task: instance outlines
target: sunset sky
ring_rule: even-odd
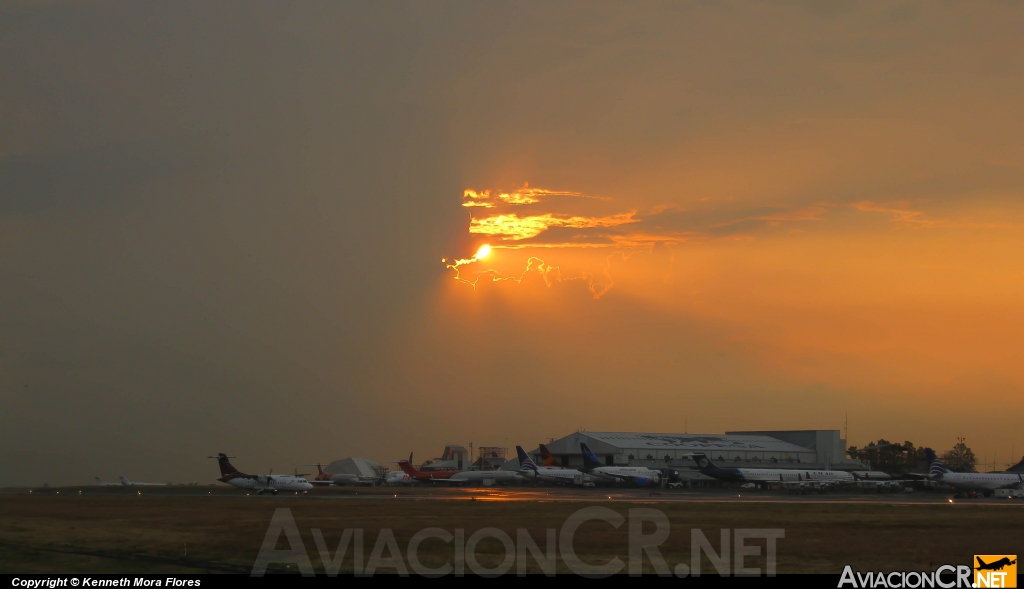
[[[0,396],[0,485],[91,482],[93,477],[209,483],[218,475],[210,453],[229,452],[241,470],[265,472],[356,455],[389,462],[415,451],[418,460],[438,455],[445,443],[530,447],[578,429],[705,433],[750,429],[842,429],[848,413],[851,445],[884,438],[947,449],[962,435],[980,458],[1001,468],[1024,451],[1024,140],[1024,7],[1014,3],[652,3],[80,3],[12,2],[0,7]]]

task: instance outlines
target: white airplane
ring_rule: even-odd
[[[521,446],[516,446],[517,455],[519,459],[520,465],[519,473],[525,478],[537,482],[546,482],[558,484],[582,484],[584,474],[578,470],[574,469],[551,467],[538,467]]]
[[[898,492],[906,487],[906,481],[900,480],[866,480],[858,478],[855,484],[858,488],[869,491],[873,490],[879,492]]]
[[[880,481],[891,480],[892,476],[887,473],[880,471],[865,471],[863,472],[856,472],[852,473],[857,480],[866,481],[871,480]]]
[[[506,484],[520,482],[524,480],[519,472],[507,470],[490,470],[486,471],[478,470],[466,470],[457,473],[445,480],[438,482],[446,482],[454,484],[481,484],[487,486],[493,484]]]
[[[798,487],[802,485],[810,487],[818,486],[822,483],[851,483],[856,482],[854,476],[847,472],[828,469],[824,470],[772,469],[718,467],[703,453],[694,453],[691,455],[702,474],[724,481],[746,483],[750,482],[764,484],[781,483],[788,486],[793,486],[788,483],[796,483]]]
[[[516,471],[472,470],[455,470],[449,469],[434,471],[421,471],[412,466],[411,462],[412,454],[409,461],[402,460],[398,462],[401,472],[406,475],[403,481],[414,482],[429,482],[433,484],[447,484],[458,485],[481,484],[487,486],[497,483],[504,484],[523,481],[522,477]]]
[[[369,477],[346,473],[339,473],[333,474],[324,472],[321,463],[305,465],[308,466],[316,466],[318,470],[318,474],[310,483],[315,486],[347,486],[358,485],[375,486],[381,482],[381,477]]]
[[[897,492],[905,488],[907,481],[893,478],[890,474],[879,471],[851,472],[854,477],[856,487],[866,491],[874,490],[880,493],[885,491],[892,492]],[[912,474],[908,474],[911,478],[916,476]]]
[[[119,478],[122,485],[127,486],[166,486],[166,483],[159,483],[137,482],[133,482],[128,479],[125,475],[120,475]]]
[[[242,489],[253,490],[258,494],[269,492],[276,495],[280,491],[300,491],[304,494],[314,486],[303,477],[295,475],[252,475],[239,472],[229,461],[229,457],[222,452],[217,455],[208,457],[218,459],[221,475],[217,480]]]
[[[392,471],[387,473],[384,478],[384,484],[387,486],[402,486],[415,484],[417,482],[404,472],[400,470],[398,471]]]
[[[626,467],[602,466],[596,456],[585,443],[580,443],[585,473],[590,475],[599,480],[607,482],[616,482],[629,481],[639,485],[658,484],[662,475],[660,471],[644,467]]]
[[[1017,472],[991,473],[955,473],[948,470],[937,457],[931,448],[925,448],[926,458],[930,465],[929,474],[929,479],[949,485],[959,492],[968,491],[980,491],[986,496],[990,496],[998,489],[1024,489],[1024,474]]]
[[[97,476],[93,478],[96,480],[96,484],[100,486],[122,486],[121,483],[112,483],[103,481],[102,477]]]

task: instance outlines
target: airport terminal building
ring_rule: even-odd
[[[580,431],[544,444],[561,466],[576,468],[583,465],[579,444],[584,443],[608,466],[643,466],[659,469],[669,468],[678,471],[682,479],[702,480],[707,478],[697,472],[695,464],[689,455],[695,452],[703,452],[720,466],[751,468],[823,469],[830,464],[833,469],[850,470],[867,470],[867,465],[845,457],[845,440],[841,439],[839,430],[792,430],[788,431],[746,431],[721,434],[683,434]],[[502,469],[518,469],[518,460],[514,458],[504,465]],[[527,452],[540,465],[540,452],[538,448]]]

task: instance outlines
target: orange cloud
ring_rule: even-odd
[[[873,213],[883,213],[891,215],[892,222],[902,224],[910,227],[925,228],[991,229],[1002,228],[1018,228],[1023,225],[1018,222],[1008,222],[980,221],[969,217],[953,218],[934,218],[927,216],[924,211],[912,209],[910,203],[903,201],[898,201],[888,204],[877,203],[872,201],[859,201],[852,204],[853,208],[859,211]]]
[[[594,300],[598,300],[610,290],[615,283],[611,273],[611,261],[617,257],[623,262],[627,261],[635,254],[616,251],[604,257],[604,266],[600,274],[584,271],[572,276],[563,276],[560,267],[549,264],[537,256],[529,257],[522,272],[517,275],[503,275],[497,270],[490,268],[472,273],[470,278],[462,277],[462,266],[480,261],[481,257],[451,261],[446,267],[455,271],[454,279],[471,286],[475,289],[482,279],[492,283],[507,282],[522,283],[532,272],[540,277],[548,288],[560,283],[578,283],[582,282]]]
[[[927,219],[922,211],[919,211],[909,208],[909,203],[901,202],[888,205],[883,205],[869,201],[859,201],[852,205],[857,211],[868,212],[886,213],[892,215],[892,220],[903,224],[926,227],[935,225],[937,221]]]
[[[611,200],[606,197],[589,196],[579,192],[550,190],[530,187],[527,182],[523,187],[509,192],[499,192],[495,198],[504,204],[513,205],[530,205],[539,203],[550,197],[573,197],[600,200]],[[497,205],[493,201],[490,190],[477,191],[472,189],[464,190],[462,207],[480,207],[493,208]]]
[[[688,242],[718,238],[751,239],[751,232],[788,223],[820,222],[831,205],[822,202],[806,206],[744,206],[729,199],[701,199],[687,208],[659,205],[644,213],[634,209],[622,211],[611,198],[589,196],[579,192],[535,188],[527,185],[512,191],[464,189],[462,206],[487,209],[471,216],[468,229],[471,235],[488,238],[490,247],[508,250],[531,249],[578,249],[613,248],[618,251],[603,257],[603,269],[595,271],[584,268],[564,279],[560,268],[534,256],[529,257],[522,272],[506,275],[492,268],[475,272],[467,279],[464,266],[479,261],[476,257],[455,260],[443,259],[447,268],[455,271],[455,279],[476,286],[482,277],[489,277],[491,282],[509,281],[518,283],[532,271],[541,275],[548,286],[560,282],[584,280],[595,299],[599,298],[615,284],[610,273],[610,259],[621,255],[624,262],[634,251],[648,250],[657,245],[670,246]],[[507,258],[500,263],[506,264],[517,262]],[[594,280],[595,275],[604,276],[599,282]],[[590,264],[597,262],[597,258],[588,258]],[[567,196],[571,200],[554,200]]]
[[[488,201],[490,198],[490,190],[479,192],[470,189],[466,189],[463,195],[464,201],[462,204],[463,207],[479,207],[492,208],[496,205]]]
[[[537,237],[543,232],[553,227],[582,228],[613,227],[636,222],[635,211],[600,217],[589,217],[577,216],[565,217],[549,214],[521,217],[515,214],[503,214],[471,220],[470,233],[497,237],[498,239],[515,241]]]

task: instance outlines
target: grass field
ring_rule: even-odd
[[[777,544],[778,573],[839,573],[846,563],[859,570],[932,570],[941,563],[968,564],[974,554],[1023,553],[1024,508],[1018,501],[941,503],[936,500],[916,502],[886,501],[845,502],[728,500],[727,496],[696,495],[665,502],[639,494],[606,502],[603,495],[560,501],[544,501],[543,495],[527,496],[525,500],[485,500],[518,498],[515,493],[494,494],[450,490],[362,490],[330,495],[248,497],[234,490],[195,488],[185,491],[83,490],[72,489],[0,494],[0,573],[250,572],[276,507],[290,508],[314,568],[323,570],[311,529],[319,529],[333,553],[345,527],[364,529],[365,556],[369,556],[380,529],[391,528],[403,553],[411,536],[422,528],[464,529],[466,539],[479,528],[496,527],[516,538],[516,529],[525,529],[543,549],[546,528],[560,529],[571,514],[586,506],[603,505],[627,517],[629,508],[655,508],[668,515],[672,531],[660,550],[670,566],[690,562],[691,529],[700,528],[718,550],[720,528],[782,528],[786,534]],[[599,564],[615,557],[628,560],[628,528],[595,521],[584,524],[573,538],[576,552],[584,562]],[[453,546],[436,539],[423,542],[418,553],[424,565],[435,566],[452,560]],[[480,564],[492,567],[504,558],[502,543],[495,539],[481,541],[476,551]],[[747,566],[765,567],[763,556],[746,559]],[[351,549],[340,570],[352,572]],[[288,546],[282,535],[277,547]],[[559,558],[559,571],[568,570]],[[531,559],[529,570],[539,570]]]

